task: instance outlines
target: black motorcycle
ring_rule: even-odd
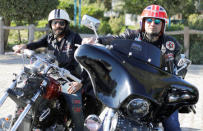
[[[192,110],[194,111],[193,105],[197,103],[199,95],[196,87],[177,76],[162,70],[162,58],[161,51],[156,47],[151,44],[130,40],[114,40],[110,46],[103,46],[86,44],[82,45],[76,50],[75,55],[76,60],[81,64],[88,73],[92,83],[95,96],[102,103],[104,107],[98,118],[96,115],[91,115],[86,119],[85,126],[91,130],[101,130],[108,131],[121,130],[130,131],[134,130],[149,131],[161,129],[158,124],[177,110],[183,113],[187,113]]]
[[[56,130],[61,131],[70,130],[74,128],[69,114],[64,96],[62,94],[62,88],[66,85],[68,89],[70,81],[75,81],[80,82],[80,80],[74,76],[67,70],[63,68],[59,68],[55,63],[55,59],[52,57],[44,57],[34,54],[33,51],[28,50],[24,50],[24,54],[30,57],[30,66],[25,67],[19,75],[16,75],[16,77],[13,81],[12,85],[7,90],[0,100],[0,107],[9,96],[16,104],[17,108],[13,119],[9,131],[16,131],[14,130],[22,131],[39,130],[50,131],[48,130],[54,131]]]

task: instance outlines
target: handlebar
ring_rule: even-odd
[[[191,65],[191,61],[190,60],[185,58],[181,65],[182,65],[177,71],[176,69],[176,73],[175,71],[176,75],[178,75],[178,73],[182,70],[186,68],[190,65]]]
[[[34,57],[38,60],[43,61],[41,62],[46,63],[46,64],[49,68],[43,73],[47,73],[47,72],[50,68],[54,68],[55,69],[59,72],[60,76],[60,77],[64,78],[68,78],[67,77],[77,82],[81,83],[81,80],[76,77],[70,73],[70,71],[66,69],[62,68],[59,67],[55,64],[50,63],[49,61],[38,56],[34,54],[34,52],[30,50],[26,49],[24,50],[24,54],[30,57]]]

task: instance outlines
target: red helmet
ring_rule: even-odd
[[[140,24],[142,32],[143,30],[144,23],[143,22],[144,18],[149,17],[161,19],[166,23],[164,23],[163,32],[165,31],[165,24],[169,23],[168,22],[168,17],[166,11],[162,6],[158,5],[150,5],[146,7],[143,11],[141,15],[141,19]]]

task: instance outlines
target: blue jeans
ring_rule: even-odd
[[[81,89],[79,90],[74,94],[67,94],[67,87],[63,86],[62,89],[62,94],[66,101],[67,105],[65,108],[69,111],[71,118],[74,124],[75,124],[74,127],[73,131],[83,131],[84,125],[84,118],[82,108],[82,102]]]
[[[163,128],[164,126],[164,131],[181,131],[180,124],[178,118],[178,110],[176,111],[169,117],[162,122]]]

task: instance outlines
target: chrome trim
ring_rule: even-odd
[[[15,79],[11,85],[6,91],[4,95],[0,98],[0,107],[1,107],[7,98],[9,94],[6,92],[10,89],[12,89],[16,87],[18,78],[22,76],[21,75],[25,72],[24,71],[23,69],[20,73]]]
[[[110,131],[111,127],[111,125],[112,119],[115,114],[115,111],[113,109],[109,108],[109,110],[107,116],[106,116],[103,124],[104,126],[103,127],[103,131]]]
[[[12,127],[10,131],[16,131],[19,126],[24,118],[25,118],[26,115],[29,111],[32,105],[33,104],[27,104],[27,105],[24,110],[20,115],[17,120]],[[31,101],[32,99],[33,102],[36,101],[36,100],[40,94],[41,92],[42,91],[38,91],[35,95],[36,96],[32,97]]]

